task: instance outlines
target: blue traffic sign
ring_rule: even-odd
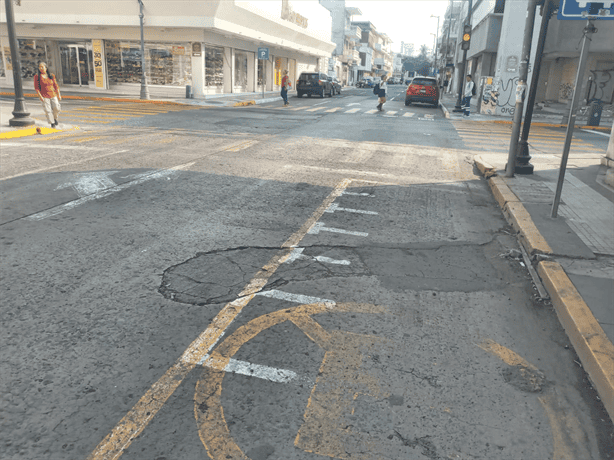
[[[261,60],[268,60],[269,58],[269,48],[259,47],[258,50],[258,59]]]
[[[594,2],[582,0],[560,0],[558,15],[558,20],[570,20],[605,19],[614,20],[614,1]]]

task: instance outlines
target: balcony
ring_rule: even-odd
[[[373,64],[376,65],[381,65],[381,66],[385,65],[385,59],[383,58],[374,58],[373,60]]]
[[[354,62],[352,63],[360,62],[360,53],[356,50],[348,50],[346,49],[341,57],[341,61],[345,63],[347,63]]]
[[[374,45],[374,49],[381,52],[382,50],[383,52],[382,46],[383,45],[379,43],[375,43]]]
[[[359,42],[361,38],[362,32],[359,26],[352,26],[351,27],[347,27],[345,30],[345,36],[348,40],[356,42]]]

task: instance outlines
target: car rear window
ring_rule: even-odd
[[[299,80],[304,81],[318,81],[319,79],[319,74],[315,73],[317,74],[301,74],[301,77],[300,75]]]
[[[434,80],[426,79],[415,79],[410,83],[413,85],[430,86],[434,86],[436,85]]]

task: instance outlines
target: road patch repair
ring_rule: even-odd
[[[558,317],[595,388],[600,396],[611,419],[614,420],[614,346],[571,280],[561,265],[551,258],[556,254],[540,232],[521,200],[509,187],[515,178],[498,177],[492,173],[496,170],[477,154],[473,159],[476,166],[488,180],[490,187],[506,218],[518,233],[519,240],[530,256],[545,287],[550,296]]]

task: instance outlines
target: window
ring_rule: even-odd
[[[205,73],[205,82],[206,86],[223,87],[224,79],[223,72],[224,52],[223,48],[205,45],[205,64],[206,68]]]
[[[38,40],[19,39],[18,44],[20,57],[21,71],[22,78],[32,78],[38,71],[38,64],[41,60],[47,63],[50,72],[57,73],[51,66],[47,58],[47,48],[44,41]],[[10,59],[10,50],[6,50],[8,56]]]

